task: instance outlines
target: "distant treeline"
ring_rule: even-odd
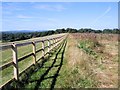
[[[120,29],[108,29],[100,30],[86,29],[80,28],[82,29],[77,30],[77,29],[70,28],[64,29],[65,28],[61,29],[57,29],[54,31],[55,30],[46,31],[38,32],[40,31],[32,32],[14,32],[16,33],[12,32],[2,32],[2,37],[0,38],[2,42],[9,42],[23,40],[37,37],[41,37],[54,34],[65,33],[107,33],[120,34]]]

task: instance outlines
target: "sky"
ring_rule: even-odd
[[[54,30],[60,28],[77,28],[75,29],[85,28],[100,29],[102,30],[106,28],[112,29],[114,28],[118,28],[118,3],[116,2],[2,2],[2,31],[22,30]]]

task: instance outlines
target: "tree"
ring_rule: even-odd
[[[62,33],[66,33],[66,31],[63,27],[62,29],[56,29],[56,32],[57,34]]]
[[[70,33],[77,33],[78,32],[77,29],[67,28],[66,31]]]
[[[105,29],[104,28],[103,33],[112,33],[112,30],[110,29]]]

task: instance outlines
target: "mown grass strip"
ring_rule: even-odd
[[[59,67],[59,62],[57,58],[59,58],[59,54],[61,50],[63,42],[62,44],[61,42],[60,47],[59,46],[59,45],[56,47],[56,49],[51,50],[50,56],[46,56],[44,59],[37,63],[37,65],[30,67],[31,69],[25,71],[25,73],[23,73],[20,77],[20,81],[16,82],[15,81],[8,85],[8,87],[12,88],[13,89],[12,87],[17,88],[25,88],[23,89],[30,88],[40,88],[47,87],[51,85],[52,81],[51,80],[51,83],[48,78],[47,82],[49,82],[49,83],[44,83],[44,81],[46,82],[46,80],[47,79],[43,80],[42,79],[49,77],[50,75],[54,75],[55,71],[56,73],[57,67],[56,68],[57,64]],[[29,58],[28,59],[19,63],[20,64],[18,65],[23,67],[20,67],[20,73],[25,67],[22,66],[22,64],[26,62],[27,63],[31,62]],[[39,84],[39,82],[37,83],[35,82],[39,81],[40,77],[41,77],[41,78],[42,81],[40,85],[36,85]],[[58,50],[57,47],[59,47],[59,48]],[[57,56],[55,55],[58,54]],[[56,56],[56,60],[55,58]],[[53,63],[54,61],[54,65]],[[44,78],[43,77],[44,75]]]

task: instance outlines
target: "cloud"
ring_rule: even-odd
[[[111,7],[108,7],[104,13],[99,16],[99,17],[94,20],[93,24],[94,24],[107,14],[109,11],[110,13]]]
[[[9,15],[14,14],[10,11],[2,11],[2,13],[6,15]]]
[[[47,18],[48,21],[52,22],[56,22],[56,24],[59,20],[55,18]]]
[[[33,18],[34,17],[22,15],[18,15],[17,18],[25,19],[29,18]]]
[[[43,5],[38,5],[34,6],[34,8],[39,9],[41,9],[51,11],[62,11],[66,9],[66,8],[62,6],[64,5],[51,5],[45,4]]]
[[[53,22],[57,23],[59,20],[57,18],[47,17],[37,17],[33,16],[21,15],[17,15],[16,18],[23,19],[31,19],[32,18],[42,20],[42,21]]]
[[[6,2],[2,3],[2,6],[3,10],[14,11],[20,11],[26,9],[24,7],[20,7],[20,5],[21,3],[14,2],[16,3],[12,2],[9,2],[5,3]]]

